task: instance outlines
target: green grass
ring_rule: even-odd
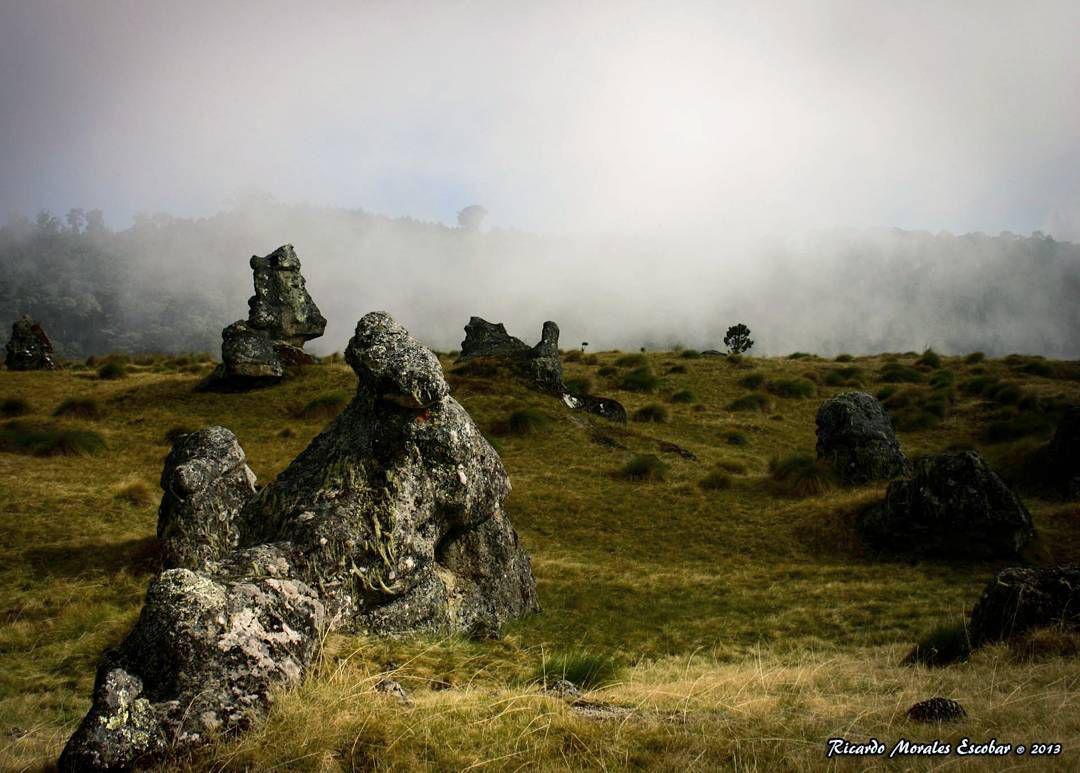
[[[889,383],[921,383],[924,379],[923,374],[915,368],[895,362],[885,364],[879,372],[879,380]]]
[[[529,407],[512,412],[507,419],[507,425],[509,434],[520,437],[533,435],[546,430],[550,427],[551,422],[547,414],[535,408]]]
[[[630,354],[622,356],[615,360],[615,366],[622,368],[639,368],[648,365],[648,358],[643,354]]]
[[[795,452],[784,456],[771,459],[769,463],[769,470],[775,490],[785,495],[795,497],[808,497],[821,495],[834,487],[835,483],[833,473],[827,465],[818,461],[813,455],[803,452]]]
[[[767,396],[757,393],[749,393],[732,401],[728,406],[728,410],[737,412],[748,411],[767,411],[771,406],[771,402]]]
[[[733,482],[730,473],[723,470],[714,470],[701,479],[699,485],[702,489],[711,491],[720,490],[725,490],[731,488]]]
[[[567,389],[571,394],[582,395],[588,395],[592,394],[593,386],[593,380],[587,376],[580,377],[572,378],[565,380],[565,385]]]
[[[126,364],[122,361],[108,361],[97,370],[98,377],[103,380],[114,380],[124,378],[128,375],[128,369]]]
[[[750,373],[738,380],[739,385],[749,390],[756,390],[761,388],[766,382],[766,376],[762,373]]]
[[[770,394],[789,399],[801,399],[813,396],[817,390],[816,385],[808,379],[804,378],[789,378],[770,380],[766,383],[766,389]]]
[[[544,612],[505,626],[502,640],[479,642],[439,635],[391,639],[331,633],[320,665],[301,684],[277,692],[272,711],[243,734],[216,744],[180,769],[445,770],[686,769],[819,770],[826,739],[834,736],[933,739],[943,730],[910,725],[902,716],[907,705],[939,693],[961,701],[971,718],[945,730],[947,737],[1054,738],[1066,746],[1057,769],[1074,769],[1080,761],[1080,662],[1062,645],[1040,645],[1038,658],[1023,658],[1004,645],[979,649],[965,662],[947,668],[903,667],[900,661],[943,620],[957,621],[975,603],[999,562],[888,561],[864,546],[853,526],[859,511],[882,497],[887,484],[826,488],[816,495],[791,495],[769,470],[769,461],[815,445],[814,418],[821,401],[847,388],[827,384],[827,373],[842,366],[819,357],[748,359],[768,381],[820,375],[818,397],[775,401],[770,414],[726,409],[747,391],[737,382],[751,370],[730,367],[723,358],[702,357],[664,389],[693,391],[694,406],[669,405],[669,422],[614,427],[522,386],[500,369],[455,380],[454,396],[486,431],[520,409],[548,415],[551,425],[523,440],[504,438],[498,448],[514,485],[505,507],[531,560]],[[77,418],[43,419],[65,399],[95,399],[105,410],[92,426],[109,452],[77,457],[0,453],[0,611],[0,770],[39,770],[49,765],[86,709],[100,653],[118,642],[136,618],[157,563],[155,507],[167,432],[223,425],[236,433],[261,484],[273,479],[324,427],[327,420],[293,420],[289,412],[321,394],[356,391],[350,368],[331,362],[307,368],[293,380],[250,394],[215,395],[193,392],[200,375],[133,364],[126,380],[100,381],[89,372],[25,373],[0,371],[0,393],[37,409],[25,423],[80,431],[91,425]],[[909,458],[961,444],[978,448],[1004,476],[1035,474],[1045,435],[987,444],[987,428],[1021,411],[963,391],[969,367],[947,357],[945,368],[959,372],[955,391],[921,384],[875,384],[918,395],[954,391],[942,424],[900,434]],[[613,657],[622,666],[614,680],[586,696],[633,712],[617,720],[589,717],[532,684],[546,662],[581,652]],[[1080,563],[1080,528],[1074,504],[1028,493],[1021,493],[1040,534],[1037,564]],[[1026,410],[1052,423],[1059,406],[1080,400],[1080,381],[1027,374],[999,359],[985,359],[983,376],[1017,385],[1037,402]],[[390,665],[415,705],[400,709],[373,690]],[[601,351],[595,365],[568,361],[565,378],[594,377],[621,355]],[[662,481],[626,481],[621,471],[638,457],[652,457],[634,468],[663,469]],[[659,400],[646,392],[618,393],[630,413]],[[643,356],[650,371],[661,373],[678,354],[651,351]],[[882,357],[858,357],[869,384],[887,363]],[[926,771],[949,761],[910,758],[899,767]],[[663,440],[695,452],[698,462],[658,450]],[[705,488],[700,483],[716,471],[730,476],[729,488]],[[1001,760],[968,760],[963,770],[1000,770]],[[893,770],[897,765],[864,759],[862,767]],[[140,480],[148,497],[121,493]],[[593,439],[601,430],[618,443],[604,446]]]
[[[670,467],[654,454],[641,454],[634,457],[622,467],[620,474],[624,479],[634,481],[663,481],[667,477]]]
[[[99,418],[102,414],[102,409],[98,401],[91,398],[67,398],[61,402],[53,412],[53,416],[58,417],[74,417],[88,419],[94,419]]]
[[[617,682],[623,670],[623,666],[616,657],[609,653],[596,652],[585,649],[579,649],[566,652],[557,652],[542,661],[531,681],[548,686],[564,678],[582,690],[593,690],[611,685]]]
[[[308,402],[302,407],[292,413],[295,418],[327,420],[336,416],[348,403],[351,398],[350,394],[342,390],[320,394]]]
[[[942,623],[934,627],[921,639],[904,659],[904,663],[909,665],[918,664],[930,666],[944,666],[967,660],[971,655],[972,649],[965,618],[955,622]]]
[[[100,434],[91,430],[17,421],[10,421],[0,426],[0,452],[23,454],[42,457],[49,456],[83,456],[101,453],[106,449],[106,443]]]

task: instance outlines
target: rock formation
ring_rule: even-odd
[[[1068,410],[1062,418],[1047,449],[1052,475],[1062,495],[1069,499],[1080,499],[1080,408],[1074,406]]]
[[[21,371],[38,370],[53,370],[59,368],[53,358],[53,345],[39,323],[25,315],[13,324],[11,337],[7,343],[5,363],[8,369]]]
[[[509,364],[513,372],[537,390],[560,397],[568,407],[594,414],[613,421],[626,423],[627,415],[624,407],[612,398],[571,394],[564,383],[561,359],[558,346],[559,328],[555,322],[547,321],[543,326],[541,339],[533,348],[507,333],[502,323],[492,323],[474,316],[465,327],[466,337],[462,343],[458,363],[465,363],[478,358],[492,358],[502,360]]]
[[[299,260],[292,245],[284,245],[265,257],[252,256],[249,263],[253,271],[255,294],[249,300],[249,316],[247,320],[234,322],[223,330],[222,363],[199,388],[208,391],[238,391],[272,385],[284,378],[287,368],[311,363],[315,360],[303,350],[304,342],[322,336],[326,321],[307,291]]]
[[[489,637],[506,621],[539,609],[529,562],[502,507],[511,485],[500,459],[462,407],[451,397],[437,358],[384,313],[374,311],[360,320],[345,356],[360,380],[354,400],[275,481],[256,494],[243,450],[231,432],[218,426],[181,436],[166,461],[158,528],[166,568],[151,585],[140,619],[119,648],[106,654],[98,672],[91,710],[69,742],[60,761],[62,770],[96,770],[127,766],[197,746],[212,732],[241,730],[253,711],[264,710],[273,685],[297,681],[316,654],[322,632],[332,628],[377,634],[456,630]]]
[[[857,485],[876,480],[890,479],[909,471],[909,464],[901,449],[888,417],[880,403],[871,395],[861,392],[848,392],[829,399],[822,404],[816,417],[817,431],[817,457],[831,464],[842,482],[849,485]]]
[[[860,518],[860,527],[867,538],[885,549],[923,554],[978,558],[1016,556],[1035,533],[1029,512],[1017,496],[989,467],[978,453],[971,450],[924,457],[915,462],[911,476],[890,483],[883,503],[867,510]]]
[[[1008,568],[998,573],[986,587],[971,614],[969,629],[972,645],[977,646],[1006,640],[1034,628],[1054,626],[1080,629],[1080,566],[1064,566],[1051,568]]]

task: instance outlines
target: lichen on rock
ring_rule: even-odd
[[[910,466],[900,446],[887,415],[878,400],[865,392],[847,392],[826,400],[820,407],[816,417],[817,433],[817,457],[831,465],[842,482],[849,485],[863,484],[876,480],[887,480],[910,471]]]
[[[384,312],[373,312],[360,320],[346,354],[359,379],[355,399],[274,482],[255,494],[253,474],[233,433],[217,426],[182,436],[166,459],[159,523],[165,569],[151,584],[138,622],[119,647],[106,653],[100,665],[92,708],[64,749],[62,770],[122,769],[196,747],[213,734],[239,730],[267,706],[272,687],[299,681],[317,653],[324,631],[335,629],[381,634],[435,631],[496,635],[503,622],[539,609],[529,561],[502,506],[511,486],[502,462],[466,412],[450,395],[438,359]]]

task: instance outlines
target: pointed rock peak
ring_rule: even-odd
[[[386,312],[376,311],[365,315],[359,322],[346,350],[346,360],[358,375],[360,391],[418,408],[430,406],[448,395],[449,391],[437,356],[414,338]]]
[[[534,356],[558,356],[559,352],[558,346],[560,333],[558,325],[553,321],[546,321],[543,325],[541,339],[533,349]]]
[[[255,270],[265,269],[297,271],[301,268],[300,262],[292,244],[285,244],[266,256],[253,255],[250,260],[251,268]]]

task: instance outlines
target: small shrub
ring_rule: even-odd
[[[583,365],[593,366],[597,365],[600,359],[594,354],[590,354],[583,357],[581,361]]]
[[[77,456],[97,454],[105,450],[106,444],[101,435],[91,430],[58,427],[51,425],[31,425],[16,421],[12,421],[0,427],[0,451],[27,454],[37,456]]]
[[[924,380],[921,372],[913,367],[896,362],[891,362],[882,367],[879,373],[880,380],[889,383],[920,383]]]
[[[31,407],[28,401],[22,398],[5,398],[0,404],[0,416],[10,418],[25,415],[31,412]]]
[[[507,425],[510,434],[521,437],[535,434],[544,430],[549,426],[550,421],[547,415],[537,409],[529,407],[515,411],[508,416]]]
[[[915,363],[916,366],[934,370],[941,368],[942,364],[940,356],[931,349],[927,349]]]
[[[863,372],[860,368],[853,366],[841,368],[831,368],[825,372],[824,383],[828,386],[844,386],[857,387],[862,385]]]
[[[942,666],[967,660],[970,656],[972,648],[965,622],[941,624],[930,631],[913,649],[905,658],[904,663],[909,665],[920,664],[931,666]]]
[[[349,398],[347,394],[339,391],[321,394],[313,399],[293,414],[295,418],[308,419],[327,419],[335,417],[345,406],[348,402]]]
[[[668,420],[668,411],[664,406],[657,404],[649,404],[635,411],[632,417],[634,421],[650,423],[666,423]]]
[[[851,362],[855,359],[851,354],[843,353],[838,355],[834,358],[835,362],[844,363]]]
[[[951,387],[955,380],[955,374],[952,370],[941,369],[933,373],[929,380],[929,385],[935,389],[945,389]]]
[[[784,457],[774,458],[769,462],[769,469],[775,488],[786,495],[799,497],[816,496],[834,487],[834,478],[831,468],[823,462],[819,462],[814,456],[801,452],[795,452]]]
[[[999,383],[998,379],[991,376],[985,376],[981,375],[967,379],[959,384],[959,388],[961,392],[972,396],[981,395]]]
[[[880,389],[875,396],[880,402],[888,399],[898,391],[898,386],[890,385]]]
[[[708,490],[720,490],[729,489],[732,485],[732,479],[729,473],[721,470],[717,470],[708,474],[699,482],[699,486],[703,489]]]
[[[657,456],[653,454],[644,454],[633,457],[621,470],[621,476],[627,480],[642,481],[652,481],[659,482],[665,480],[669,467]]]
[[[628,354],[620,357],[615,361],[615,365],[622,368],[639,368],[647,365],[648,361],[644,354]]]
[[[140,479],[134,479],[121,484],[116,489],[113,497],[139,507],[145,507],[154,503],[155,499],[155,493],[147,483]]]
[[[749,440],[745,434],[740,432],[730,432],[725,437],[725,442],[730,445],[737,446],[745,446],[749,444]]]
[[[648,367],[640,367],[630,372],[623,376],[619,383],[619,387],[625,391],[638,392],[651,392],[655,390],[659,384],[659,380],[651,371]]]
[[[1023,413],[992,421],[984,428],[983,437],[986,443],[998,443],[1009,442],[1023,438],[1050,435],[1054,428],[1052,424],[1046,417],[1039,414]]]
[[[185,435],[189,434],[195,430],[192,429],[186,426],[175,426],[166,431],[163,437],[165,442],[169,445],[175,445],[178,440]]]
[[[102,414],[100,406],[96,400],[88,398],[67,398],[60,403],[53,413],[53,416],[58,417],[67,416],[88,419],[98,418]]]
[[[598,369],[597,374],[603,377],[607,377],[615,375],[618,373],[618,369],[613,366],[603,366]]]
[[[748,374],[740,379],[739,378],[738,384],[743,387],[750,390],[756,390],[762,387],[765,383],[766,379],[764,374],[755,372]]]
[[[672,394],[670,400],[673,403],[687,404],[695,402],[696,398],[695,394],[690,390],[681,390]]]
[[[114,380],[123,378],[127,376],[127,367],[124,363],[113,361],[109,361],[102,365],[97,372],[99,379],[106,380]]]
[[[767,411],[770,406],[770,400],[765,395],[758,393],[748,393],[729,404],[728,409],[732,411]]]
[[[277,433],[278,437],[287,439],[295,436],[295,431],[290,427],[285,427]]]
[[[808,353],[802,352],[795,352],[789,355],[788,354],[788,359],[798,360],[799,359],[804,359],[812,357],[812,355]]]
[[[985,360],[985,354],[980,351],[969,353],[965,358],[964,362],[969,365],[981,363]]]
[[[698,350],[688,349],[684,350],[680,353],[680,357],[684,359],[700,359],[702,355]]]
[[[570,682],[580,689],[586,691],[610,685],[617,681],[622,671],[622,665],[614,656],[585,650],[578,650],[569,652],[556,653],[542,663],[533,676],[533,682],[549,686],[563,679]]]
[[[1002,405],[1011,405],[1017,403],[1022,398],[1023,394],[1019,386],[1012,383],[1000,383],[986,389],[983,394],[990,399]]]
[[[770,393],[783,398],[806,398],[816,394],[816,387],[812,382],[804,378],[796,378],[794,379],[781,379],[768,381],[765,388]]]
[[[591,379],[585,375],[581,377],[573,378],[565,380],[565,386],[570,393],[578,395],[588,395],[592,393],[593,383]]]
[[[683,365],[676,364],[668,368],[666,372],[669,374],[684,374],[688,373],[688,369]]]
[[[1032,360],[1017,367],[1016,370],[1024,374],[1046,378],[1052,378],[1056,375],[1053,367],[1049,364],[1040,360]]]

